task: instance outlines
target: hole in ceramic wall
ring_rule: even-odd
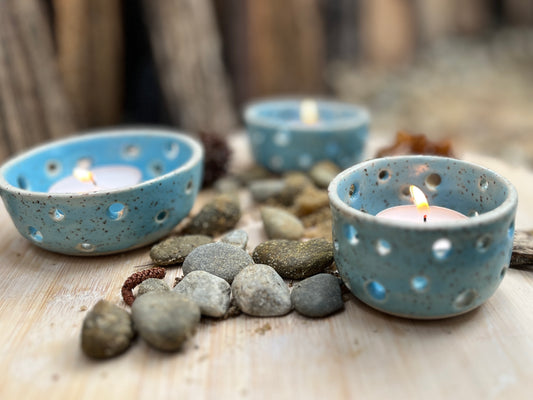
[[[167,219],[169,214],[168,211],[164,210],[162,210],[156,215],[155,220],[158,223],[162,223]]]
[[[163,164],[159,161],[154,161],[150,164],[149,168],[150,174],[156,177],[162,175],[164,170]]]
[[[373,280],[366,283],[365,288],[368,295],[373,299],[377,301],[384,301],[386,298],[386,290],[384,286],[380,283],[377,281]]]
[[[50,160],[46,163],[45,170],[47,175],[50,176],[56,176],[61,172],[62,168],[61,164],[59,161],[55,160]]]
[[[411,201],[411,196],[410,192],[409,185],[403,185],[400,190],[400,198],[402,199]]]
[[[43,236],[41,232],[36,228],[32,226],[29,226],[28,229],[28,233],[32,240],[33,240],[36,242],[41,243],[43,240]]]
[[[172,160],[176,159],[178,156],[180,148],[179,144],[175,142],[169,142],[165,145],[164,150],[164,154],[167,159]]]
[[[283,164],[283,159],[281,156],[277,155],[270,158],[270,166],[274,169],[278,170],[282,168]]]
[[[378,239],[375,244],[375,246],[376,250],[380,256],[384,256],[388,255],[391,251],[391,246],[389,242],[383,239]]]
[[[349,197],[354,197],[357,192],[357,188],[356,184],[351,184],[349,188],[349,189],[348,193]]]
[[[469,217],[475,217],[479,216],[479,212],[477,210],[473,210],[473,209],[469,211],[467,215]]]
[[[307,169],[311,167],[313,162],[311,155],[307,154],[303,154],[299,156],[298,163],[301,168]]]
[[[446,238],[442,238],[437,240],[433,243],[432,250],[434,257],[438,260],[444,260],[450,256],[452,249],[452,244],[450,240]]]
[[[284,147],[290,144],[291,140],[291,136],[289,132],[287,131],[282,130],[277,132],[276,132],[273,138],[273,141],[276,146],[280,147]]]
[[[28,188],[28,183],[25,177],[23,176],[19,176],[17,179],[17,185],[20,189],[27,190]]]
[[[485,191],[487,190],[489,185],[487,180],[483,177],[481,177],[479,181],[479,187],[481,191]]]
[[[418,275],[413,277],[410,282],[411,286],[411,287],[415,292],[420,293],[426,292],[429,286],[429,281],[427,277],[422,275]]]
[[[476,244],[476,249],[480,252],[486,252],[489,248],[492,243],[492,236],[489,234],[485,234],[477,239]]]
[[[357,245],[359,242],[358,233],[356,229],[353,225],[349,224],[345,224],[343,228],[343,233],[349,244],[353,245]]]
[[[94,251],[96,247],[92,244],[88,242],[83,242],[76,245],[76,249],[82,252],[84,252],[88,253]]]
[[[141,151],[139,147],[139,146],[131,144],[130,145],[126,145],[123,149],[122,154],[124,158],[129,159],[135,159],[139,156]]]
[[[383,182],[388,180],[390,177],[390,173],[388,170],[384,169],[379,171],[378,176],[379,181]]]
[[[463,309],[468,307],[472,305],[476,299],[478,295],[477,291],[473,289],[467,289],[459,294],[455,299],[453,304],[455,308],[459,309]]]
[[[57,222],[61,221],[65,218],[65,214],[60,210],[56,208],[52,208],[49,212],[49,214],[52,219],[53,220]]]
[[[436,173],[432,173],[426,177],[425,182],[426,187],[431,190],[436,190],[439,185],[441,184],[442,180],[440,175]]]
[[[187,182],[185,190],[186,195],[187,194],[191,194],[192,190],[193,190],[194,184],[192,179],[191,179]]]
[[[113,220],[118,220],[124,217],[126,209],[125,205],[119,202],[118,202],[111,204],[108,208],[107,212],[109,217]]]
[[[510,225],[508,229],[508,238],[511,240],[513,240],[514,236],[515,228],[514,220]]]
[[[501,269],[500,274],[500,279],[503,279],[508,269],[508,266],[505,266]]]

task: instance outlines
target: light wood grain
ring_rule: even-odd
[[[127,276],[136,270],[134,266],[149,263],[148,248],[112,256],[88,258],[69,257],[40,250],[18,235],[2,205],[0,211],[0,253],[2,257],[0,269],[0,399],[144,399],[148,398],[221,399],[298,399],[302,398],[423,399],[459,398],[484,399],[527,399],[533,391],[533,312],[533,273],[521,270],[509,270],[502,284],[493,297],[478,309],[463,316],[437,321],[417,321],[392,317],[373,310],[351,296],[344,311],[328,318],[313,320],[292,313],[282,318],[252,318],[244,316],[220,322],[204,321],[196,334],[180,352],[168,354],[155,351],[139,340],[122,356],[106,361],[93,361],[83,356],[79,343],[81,325],[87,310],[102,297],[124,306],[120,297],[120,287]],[[261,231],[253,217],[245,217],[241,224],[250,226],[254,240],[260,240]],[[170,267],[166,279],[170,283],[179,271]],[[253,206],[244,193],[241,198],[246,209]],[[514,181],[522,189],[530,182]]]

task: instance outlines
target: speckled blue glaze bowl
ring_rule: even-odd
[[[22,154],[6,162],[0,169],[0,193],[8,212],[21,235],[39,247],[56,252],[71,255],[98,255],[114,253],[135,248],[154,242],[167,234],[189,213],[200,187],[203,165],[203,148],[199,142],[179,132],[164,129],[142,128],[129,129],[125,128],[86,134],[46,144]],[[48,193],[50,186],[71,174],[73,169],[81,164],[94,168],[109,165],[122,165],[138,168],[140,181],[131,186],[85,192]]]
[[[300,121],[300,107],[303,99],[285,99],[281,98],[254,102],[245,107],[244,118],[252,151],[256,162],[270,170],[276,172],[296,170],[307,170],[317,162],[323,160],[331,160],[343,168],[350,166],[361,160],[367,138],[370,118],[368,112],[363,108],[350,104],[325,100],[316,100],[320,120],[309,126]]]
[[[328,190],[333,217],[333,231],[335,260],[340,274],[355,296],[376,309],[398,316],[425,319],[448,317],[464,313],[479,306],[493,294],[502,281],[510,262],[514,230],[514,221],[517,205],[517,192],[508,180],[494,172],[470,163],[453,159],[430,156],[407,156],[376,159],[358,164],[340,173],[331,183]],[[389,220],[376,216],[380,211],[393,206],[410,204],[409,185],[419,186],[428,198],[429,204],[452,209],[470,217],[462,220],[437,222],[430,224]]]

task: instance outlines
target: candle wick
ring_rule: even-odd
[[[427,215],[424,215],[423,220],[425,222],[427,222]]]

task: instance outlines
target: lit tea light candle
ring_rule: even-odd
[[[69,193],[92,192],[106,190],[135,185],[141,181],[142,175],[141,171],[137,168],[125,165],[108,165],[106,166],[96,167],[91,170],[78,167],[74,168],[72,175],[64,178],[53,184],[49,189],[49,193]]]
[[[319,161],[329,160],[344,168],[355,164],[361,160],[368,133],[369,115],[366,110],[355,105],[329,100],[313,98],[281,98],[259,101],[251,104],[246,107],[244,116],[254,158],[257,163],[275,172],[293,171],[297,170],[306,171]]]
[[[313,100],[307,99],[303,100],[300,106],[300,121],[307,125],[313,125],[319,122],[319,112],[317,102]]]
[[[400,221],[406,221],[420,223],[429,223],[468,219],[468,217],[463,214],[448,208],[437,206],[430,206],[426,197],[422,191],[417,187],[411,184],[410,189],[411,198],[414,204],[412,205],[405,205],[390,207],[380,212],[375,216],[383,218]]]

